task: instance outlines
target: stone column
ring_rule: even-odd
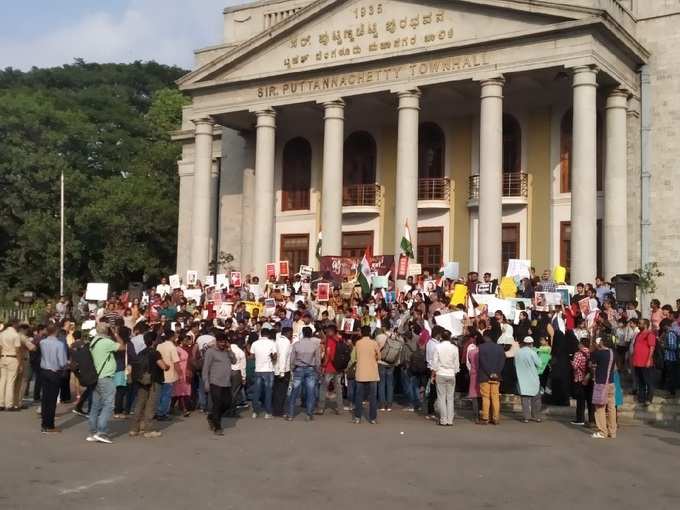
[[[597,68],[583,66],[573,69],[573,134],[571,180],[571,280],[573,284],[580,282],[594,282],[597,270],[597,170],[596,166],[597,132],[596,94],[597,90]]]
[[[627,254],[628,250],[627,229],[627,106],[628,94],[626,90],[615,89],[608,95],[606,103],[606,149],[604,176],[604,276],[607,281],[614,275],[628,273]]]
[[[418,143],[420,102],[421,92],[417,89],[399,92],[398,119],[397,161],[396,178],[395,209],[395,238],[394,253],[396,258],[401,252],[401,241],[404,234],[404,225],[408,221],[414,255],[417,260],[418,206]]]
[[[322,255],[330,255],[339,256],[342,252],[342,210],[343,176],[344,122],[344,101],[339,100],[323,103],[324,109],[324,133],[321,212],[321,227],[323,235],[322,248]]]
[[[493,278],[501,277],[502,245],[502,137],[503,115],[503,92],[504,80],[501,76],[481,82],[479,180],[479,216],[478,239],[478,260],[477,271],[482,272],[490,272]]]
[[[208,267],[211,255],[210,249],[212,218],[214,211],[212,199],[214,195],[212,188],[213,184],[212,173],[212,154],[214,121],[209,118],[203,118],[194,121],[195,127],[195,146],[192,212],[191,249],[190,269],[198,271],[200,279],[208,274]]]
[[[254,219],[253,274],[258,275],[262,280],[265,274],[266,264],[274,261],[274,178],[275,156],[275,137],[276,115],[274,110],[269,109],[256,112],[256,139],[254,200],[255,210]]]

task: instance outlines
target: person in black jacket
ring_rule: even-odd
[[[482,398],[482,406],[481,419],[476,423],[484,425],[489,422],[490,406],[491,408],[491,424],[499,425],[500,418],[500,399],[499,392],[501,375],[506,359],[504,350],[502,346],[494,342],[491,337],[485,335],[484,342],[479,346],[478,365],[478,378],[480,385],[480,391]]]

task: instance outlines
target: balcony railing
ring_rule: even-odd
[[[446,178],[422,178],[418,180],[418,200],[427,201],[449,201],[450,197],[450,179]]]
[[[381,204],[381,186],[376,183],[372,183],[368,184],[360,184],[344,186],[343,191],[343,207],[379,207]]]
[[[507,172],[503,173],[502,186],[502,196],[505,198],[522,198],[526,199],[528,196],[528,174],[521,172]],[[480,189],[479,188],[479,174],[470,176],[469,181],[469,200],[479,200]]]

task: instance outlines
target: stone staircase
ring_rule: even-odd
[[[618,408],[618,416],[620,420],[632,422],[637,421],[662,426],[680,426],[680,397],[670,397],[666,392],[658,391],[655,395],[653,404],[646,406],[638,404],[634,395],[625,394],[623,405]],[[575,400],[571,400],[571,406],[544,406],[543,413],[546,417],[553,417],[563,419],[575,419]],[[513,395],[501,395],[501,411],[505,414],[521,414],[521,401],[519,396]],[[471,409],[471,402],[457,394],[455,406],[459,409]]]

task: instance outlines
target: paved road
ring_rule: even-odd
[[[114,422],[113,429],[118,436],[114,445],[85,443],[85,421],[66,412],[58,422],[65,430],[61,435],[41,436],[35,410],[1,414],[0,509],[96,509],[284,509],[419,509],[423,508],[581,510],[608,508],[638,510],[676,508],[680,497],[680,433],[643,425],[625,425],[616,440],[592,440],[584,431],[559,420],[526,425],[507,417],[499,427],[478,427],[463,417],[452,427],[438,427],[418,416],[398,410],[379,416],[379,425],[351,425],[348,416],[322,416],[312,423],[244,418],[227,422],[224,437],[211,436],[202,414],[170,423],[161,439],[128,438],[125,422]]]

